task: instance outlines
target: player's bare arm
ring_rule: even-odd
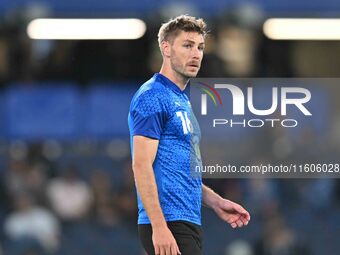
[[[246,226],[250,220],[250,216],[249,212],[245,210],[242,206],[236,203],[229,200],[223,198],[211,189],[205,185],[202,185],[202,204],[214,210],[217,215],[223,220],[229,224],[230,224],[232,228],[241,227]]]
[[[133,168],[137,189],[140,195],[143,204],[146,210],[148,216],[151,222],[153,233],[152,237],[155,250],[155,254],[168,254],[175,255],[180,254],[176,241],[171,232],[168,228],[159,201],[158,192],[153,169],[152,166],[156,156],[159,141],[156,139],[152,139],[142,136],[134,136],[133,161]]]

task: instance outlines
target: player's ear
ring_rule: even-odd
[[[170,57],[170,43],[167,41],[162,41],[161,45],[161,49],[163,54],[163,56],[168,57]]]

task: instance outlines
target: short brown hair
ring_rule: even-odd
[[[171,37],[176,37],[180,31],[191,32],[196,32],[203,35],[203,37],[205,37],[207,33],[205,21],[201,18],[198,19],[192,16],[184,15],[180,15],[170,20],[166,23],[162,24],[158,34],[158,42],[160,46],[163,41],[170,40]]]

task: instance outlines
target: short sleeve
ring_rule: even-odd
[[[132,135],[139,135],[144,136],[155,139],[160,139],[167,117],[164,101],[161,100],[160,96],[155,93],[150,93],[152,92],[148,91],[140,95],[136,100],[131,108],[130,112],[132,119]]]

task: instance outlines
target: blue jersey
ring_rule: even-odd
[[[201,225],[201,206],[202,184],[201,176],[192,174],[197,165],[201,166],[201,159],[199,150],[200,130],[196,119],[192,111],[188,97],[179,87],[163,75],[157,73],[150,80],[143,84],[133,97],[131,104],[128,118],[128,122],[130,131],[131,147],[133,151],[133,135],[139,135],[159,140],[159,146],[153,166],[158,192],[161,207],[165,217],[166,221],[185,220],[196,224]],[[138,224],[149,224],[150,221],[144,208],[139,195],[137,191],[138,207]]]

